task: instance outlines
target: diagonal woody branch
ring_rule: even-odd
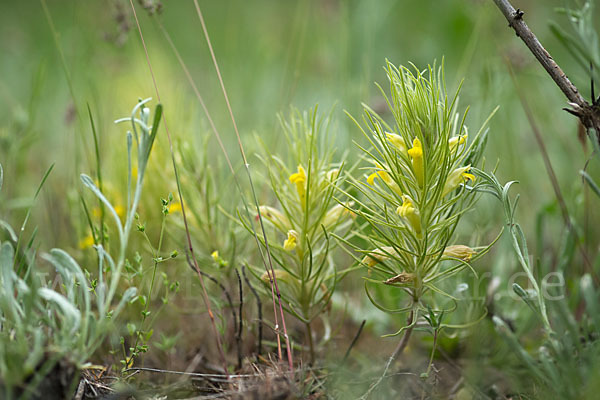
[[[523,41],[532,53],[565,95],[569,101],[570,108],[564,108],[564,110],[578,117],[583,125],[589,131],[594,130],[596,134],[596,138],[600,143],[600,104],[589,104],[579,92],[576,86],[571,82],[563,71],[548,52],[542,45],[523,19],[523,12],[513,7],[508,0],[493,0],[508,21],[510,26]]]

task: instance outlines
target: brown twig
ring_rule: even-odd
[[[259,295],[256,290],[252,285],[246,273],[246,267],[245,264],[242,268],[242,273],[245,281],[248,286],[253,294],[256,300],[258,312],[258,321],[257,325],[258,333],[258,344],[256,357],[257,361],[261,355],[262,351],[262,338],[263,332],[262,323],[262,303]]]
[[[346,361],[349,356],[351,351],[355,345],[359,338],[366,323],[366,320],[363,320],[358,330],[348,348],[342,360],[341,365],[345,364]]]
[[[389,358],[385,366],[383,374],[370,386],[368,390],[361,398],[361,400],[367,400],[373,392],[383,380],[387,375],[388,370],[399,355],[403,352],[407,345],[412,333],[414,327],[416,323],[416,314],[413,308],[410,312],[407,322],[408,324],[401,339],[396,348],[392,354]]]
[[[233,323],[236,339],[237,339],[238,332],[237,334],[238,327],[237,323],[238,319],[232,299],[231,295],[225,286],[216,278],[210,274],[200,269],[196,270],[195,266],[198,263],[193,263],[190,257],[190,253],[186,251],[186,256],[187,262],[190,268],[195,272],[208,279],[218,286],[221,290],[225,296],[232,315],[232,325]],[[240,354],[238,354],[238,358],[240,358]]]
[[[568,99],[570,108],[564,108],[564,110],[579,118],[581,122],[586,128],[589,134],[591,130],[595,130],[596,136],[596,140],[600,141],[600,106],[588,103],[582,96],[577,88],[568,78],[552,57],[539,41],[535,35],[526,24],[523,18],[524,12],[519,9],[515,9],[508,0],[493,0],[508,21],[510,26],[523,41],[532,53]]]
[[[243,293],[242,282],[241,277],[239,271],[235,268],[235,272],[238,280],[239,300],[240,301],[239,305],[238,316],[239,317],[238,322],[236,338],[237,351],[238,363],[238,370],[241,370],[242,366],[242,341],[243,319],[242,315],[243,311]]]

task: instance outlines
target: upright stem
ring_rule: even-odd
[[[249,164],[244,151],[236,121],[234,117],[232,109],[212,45],[204,19],[197,0],[193,0],[204,34],[225,100],[232,121],[238,144],[250,185],[254,202],[257,209],[258,218],[264,240],[269,265],[265,264],[271,283],[271,288],[274,306],[275,309],[275,292],[277,295],[277,302],[281,319],[284,337],[286,345],[289,370],[293,372],[293,361],[291,341],[288,335],[282,302],[277,280],[275,274],[268,241],[255,189],[249,167]],[[279,332],[277,336],[279,357],[282,360]],[[276,329],[278,332],[277,314],[275,310],[275,317]]]
[[[404,333],[401,340],[398,345],[389,359],[384,372],[384,375],[395,359],[403,352],[407,345],[412,333],[415,324],[413,320],[414,311],[411,311],[408,320],[409,324],[407,329]]]
[[[172,141],[165,114],[163,117],[165,129],[167,135],[173,168],[175,176],[181,209],[185,230],[187,242],[187,249],[193,262],[198,275],[202,290],[203,300],[209,316],[219,355],[223,364],[224,373],[229,379],[229,374],[227,371],[227,362],[214,316],[211,305],[202,275],[195,256],[188,224],[186,214],[179,176],[173,148]],[[138,30],[146,58],[147,63],[156,93],[158,102],[160,102],[160,97],[158,88],[150,60],[149,55],[138,18],[134,7],[133,0],[129,1]]]
[[[315,359],[314,342],[313,344],[312,331],[311,324],[312,323],[309,322],[305,323],[306,329],[306,333],[308,337],[309,346],[310,354],[310,364],[314,364]]]
[[[403,352],[407,345],[415,324],[416,323],[414,310],[415,309],[411,310],[407,321],[408,325],[399,343],[394,351],[388,360],[384,369],[383,373],[376,382],[373,383],[365,394],[361,398],[361,400],[366,400],[382,381],[386,376],[389,369],[395,359]]]

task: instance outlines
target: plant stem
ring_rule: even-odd
[[[173,168],[175,176],[183,220],[185,228],[187,243],[186,253],[189,252],[197,271],[202,290],[203,300],[211,322],[211,326],[216,343],[217,349],[223,365],[224,374],[229,377],[227,370],[227,362],[219,333],[216,326],[216,322],[206,288],[204,280],[201,274],[195,257],[189,228],[187,220],[179,176],[173,148],[172,141],[165,114],[163,117],[165,129],[167,135]],[[145,54],[147,63],[152,79],[153,85],[155,89],[158,101],[160,102],[160,97],[158,88],[150,60],[149,55],[142,32],[134,5],[132,0],[130,0],[130,4]]]
[[[255,232],[255,237],[268,275],[270,280],[275,320],[275,329],[277,333],[278,351],[279,359],[282,360],[281,339],[279,333],[279,327],[277,315],[277,304],[279,306],[279,310],[287,352],[288,364],[290,371],[293,371],[292,347],[287,330],[280,292],[275,274],[268,241],[255,189],[249,167],[249,164],[244,151],[236,121],[229,100],[215,54],[212,45],[204,19],[197,0],[193,0],[196,11],[201,24],[202,28],[222,91],[232,122],[248,179],[251,188],[253,200],[257,210],[258,217],[267,254],[268,264],[264,261],[264,257],[260,249],[260,244]],[[246,213],[249,213],[245,202]],[[275,294],[277,294],[277,303],[275,301]],[[132,0],[129,1],[132,5]]]
[[[310,356],[310,361],[311,365],[314,364],[315,359],[314,342],[313,344],[312,331],[311,324],[312,323],[309,322],[305,323],[306,329],[306,333],[308,337]]]
[[[366,400],[382,381],[386,376],[389,369],[395,359],[403,352],[407,345],[412,332],[416,321],[414,309],[410,311],[408,319],[408,323],[407,328],[404,333],[402,337],[396,348],[388,360],[384,369],[383,373],[376,382],[371,385],[369,389],[361,398],[361,400]]]

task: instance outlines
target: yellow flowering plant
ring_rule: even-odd
[[[351,178],[351,184],[360,195],[356,196],[346,193],[356,206],[353,211],[368,222],[360,234],[369,245],[367,249],[348,242],[346,244],[362,254],[356,260],[369,271],[364,283],[367,295],[375,306],[387,312],[408,314],[408,324],[391,336],[404,332],[407,337],[421,318],[435,330],[459,325],[444,324],[442,319],[456,309],[457,298],[440,283],[465,269],[475,272],[469,263],[487,252],[490,246],[476,247],[454,242],[456,228],[462,216],[473,207],[481,192],[476,167],[481,160],[487,133],[485,125],[471,138],[465,125],[466,111],[461,115],[457,111],[458,90],[452,99],[446,93],[443,69],[432,65],[425,71],[395,66],[388,62],[386,70],[390,85],[390,95],[381,89],[393,117],[393,125],[366,106],[362,125],[355,120],[369,142],[370,148],[359,146],[370,165],[365,176],[361,178]],[[371,285],[393,286],[406,293],[405,302],[398,308],[391,309],[376,298]],[[476,314],[467,317],[472,323],[486,314],[483,305]]]
[[[267,226],[268,248],[263,238],[259,237],[260,242],[270,253],[285,309],[305,325],[310,355],[314,361],[315,346],[313,341],[312,322],[318,317],[322,317],[324,324],[328,323],[325,312],[329,307],[332,295],[339,281],[346,271],[337,270],[332,253],[337,246],[337,241],[332,240],[332,232],[343,238],[349,238],[354,215],[349,209],[351,203],[339,204],[334,197],[339,185],[343,162],[333,162],[333,146],[328,142],[326,134],[328,119],[318,117],[316,108],[310,112],[293,111],[288,121],[281,120],[289,148],[287,159],[291,160],[291,164],[285,163],[278,155],[270,154],[265,146],[263,161],[268,169],[268,180],[276,201],[260,206],[259,211]],[[256,267],[253,272],[264,284],[264,289],[270,293],[271,275]],[[249,223],[244,221],[247,228],[251,231]]]

